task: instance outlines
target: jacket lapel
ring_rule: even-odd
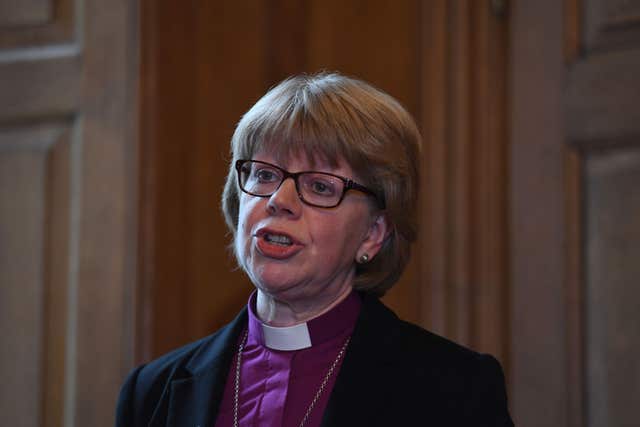
[[[233,358],[239,337],[246,324],[246,308],[229,325],[219,332],[218,337],[207,345],[203,346],[183,368],[184,372],[182,375],[175,375],[169,386],[168,395],[167,421],[166,427],[210,427],[214,425],[222,399],[230,365]]]
[[[396,356],[393,350],[393,324],[397,321],[397,317],[376,298],[364,294],[363,299],[363,305],[348,348],[333,389],[323,417],[322,427],[335,427],[359,425],[379,425],[378,414],[372,408],[383,407],[386,397],[382,393],[389,390],[386,384],[385,378],[380,376],[380,372],[393,372],[393,369],[380,369],[396,363]]]

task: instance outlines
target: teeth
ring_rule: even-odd
[[[291,239],[289,237],[282,235],[269,234],[265,234],[264,238],[269,242],[284,245],[291,245],[292,243]]]

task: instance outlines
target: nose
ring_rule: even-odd
[[[295,183],[292,178],[287,178],[282,183],[276,192],[269,197],[267,205],[267,210],[272,214],[283,214],[288,216],[297,217],[300,215],[302,207],[302,202],[299,197]]]

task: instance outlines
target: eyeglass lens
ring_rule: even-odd
[[[292,174],[296,182],[296,187],[303,201],[320,206],[334,206],[339,203],[344,191],[345,183],[339,178],[332,175],[319,172],[304,172],[297,174]],[[269,196],[276,192],[285,178],[289,176],[286,172],[274,166],[265,163],[254,161],[246,161],[240,167],[240,185],[245,192],[258,196]]]

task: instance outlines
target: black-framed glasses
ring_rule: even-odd
[[[384,208],[384,203],[378,195],[371,190],[347,178],[330,173],[315,171],[305,171],[293,173],[269,163],[253,160],[236,160],[235,167],[237,172],[239,186],[242,191],[248,194],[259,197],[269,197],[275,193],[287,178],[293,178],[299,198],[305,203],[312,206],[326,208],[333,208],[340,204],[349,190],[357,190],[375,198],[381,208]]]

